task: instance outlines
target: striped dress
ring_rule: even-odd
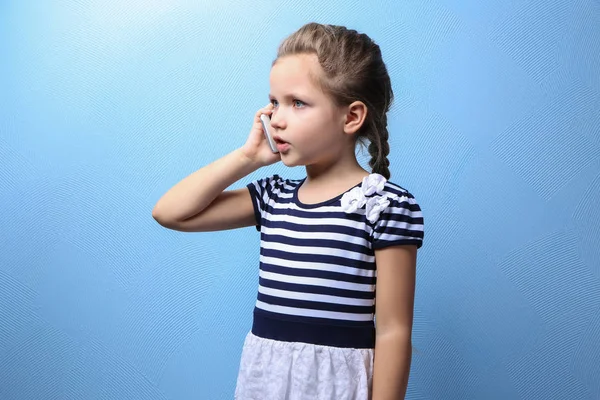
[[[421,210],[411,193],[378,174],[371,174],[353,188],[329,200],[316,204],[305,204],[298,200],[298,189],[306,179],[292,180],[275,175],[254,181],[247,185],[253,202],[257,229],[261,236],[258,293],[253,315],[253,325],[244,342],[234,398],[241,400],[296,400],[305,399],[366,400],[370,398],[375,340],[375,288],[377,275],[374,250],[397,244],[411,244],[421,248],[423,237],[423,218]]]

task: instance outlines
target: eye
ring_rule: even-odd
[[[305,104],[305,103],[300,100],[294,100],[294,104],[296,107],[297,108],[301,108],[306,105]]]
[[[278,101],[274,99],[271,99],[271,104],[275,107],[279,106],[278,105]]]

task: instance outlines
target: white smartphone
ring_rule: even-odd
[[[260,118],[262,123],[264,133],[268,143],[273,153],[277,153],[279,152],[276,146],[276,144],[272,137],[270,129],[270,118],[269,116],[265,114],[261,114]]]

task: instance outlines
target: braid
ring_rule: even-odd
[[[385,113],[378,121],[378,124],[374,120],[371,124],[372,128],[368,132],[367,137],[370,142],[368,149],[371,159],[368,165],[372,168],[372,172],[380,174],[389,180],[391,174],[388,167],[389,167],[390,163],[387,157],[390,151],[389,143],[388,142],[389,134],[387,128],[387,117]]]

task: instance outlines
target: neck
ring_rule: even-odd
[[[352,181],[361,179],[368,174],[359,164],[353,152],[352,156],[339,159],[334,159],[327,161],[323,161],[319,163],[306,166],[306,183],[312,185],[312,184],[325,185],[330,184],[333,182],[341,182]]]

